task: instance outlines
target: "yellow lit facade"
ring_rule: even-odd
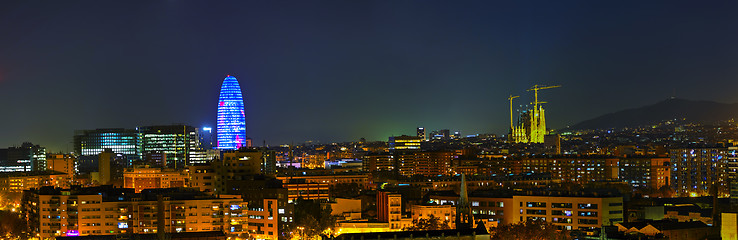
[[[123,174],[124,182],[124,188],[134,188],[136,193],[140,192],[145,189],[163,188],[182,187],[187,186],[187,176],[183,173],[179,171],[169,169],[151,168],[133,168],[131,169],[126,169]]]
[[[439,219],[439,222],[442,223],[448,220],[448,225],[450,229],[456,229],[455,219],[456,213],[456,209],[454,205],[412,205],[412,219],[415,221],[421,219],[427,219],[432,216]]]
[[[27,220],[32,232],[37,233],[43,239],[59,236],[92,235],[112,235],[124,233],[157,233],[158,201],[141,201],[134,199],[122,201],[105,201],[101,194],[75,195],[63,190],[58,194],[46,194],[30,193],[26,197],[28,201],[24,206]],[[168,199],[166,196],[163,201],[166,223],[164,228],[166,232],[180,232],[223,231],[227,234],[243,234],[248,222],[247,211],[247,205],[239,196],[221,196],[221,198],[177,200]]]
[[[21,172],[17,172],[15,173],[7,173],[0,177],[0,192],[7,193],[19,193],[23,191],[44,186],[68,187],[71,178],[66,174],[46,174],[48,173],[37,174]]]

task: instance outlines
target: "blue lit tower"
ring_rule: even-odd
[[[228,75],[224,80],[221,87],[218,106],[217,121],[217,149],[237,149],[241,147],[249,145],[246,136],[246,127],[244,103],[241,90],[238,81],[235,77]]]

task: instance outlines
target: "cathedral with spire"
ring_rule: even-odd
[[[459,199],[456,205],[456,229],[470,229],[474,228],[474,221],[472,213],[471,206],[468,196],[465,178],[465,174],[462,174]]]

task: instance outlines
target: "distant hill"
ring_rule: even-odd
[[[570,129],[578,130],[583,129],[602,129],[632,127],[651,125],[667,120],[684,118],[686,122],[699,123],[711,123],[738,118],[738,103],[729,104],[710,101],[697,101],[673,98],[651,105],[638,108],[624,110],[604,115],[575,124]]]

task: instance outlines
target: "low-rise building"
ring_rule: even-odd
[[[699,221],[687,222],[680,222],[668,220],[661,220],[659,221],[633,222],[625,223],[617,223],[618,231],[623,233],[627,236],[633,234],[642,234],[651,237],[655,237],[658,235],[663,235],[664,239],[683,240],[698,240],[705,239],[708,235],[710,231],[710,227],[704,223]]]
[[[448,205],[430,204],[424,204],[422,205],[413,205],[411,209],[412,213],[412,217],[413,221],[417,221],[421,219],[428,219],[432,217],[438,219],[441,224],[445,223],[451,229],[456,229],[456,209],[454,205],[446,204]]]
[[[335,198],[333,201],[326,203],[331,206],[332,211],[330,215],[337,216],[339,220],[348,220],[361,219],[361,199],[339,198]]]
[[[540,219],[549,222],[563,230],[575,230],[592,231],[602,226],[617,223],[623,221],[623,203],[622,196],[614,192],[604,191],[590,191],[574,192],[554,191],[549,189],[539,190],[517,191],[494,190],[474,191],[468,195],[475,221],[482,221],[491,226],[498,224],[509,224]],[[430,201],[439,204],[456,204],[458,194],[448,191],[430,193]]]

